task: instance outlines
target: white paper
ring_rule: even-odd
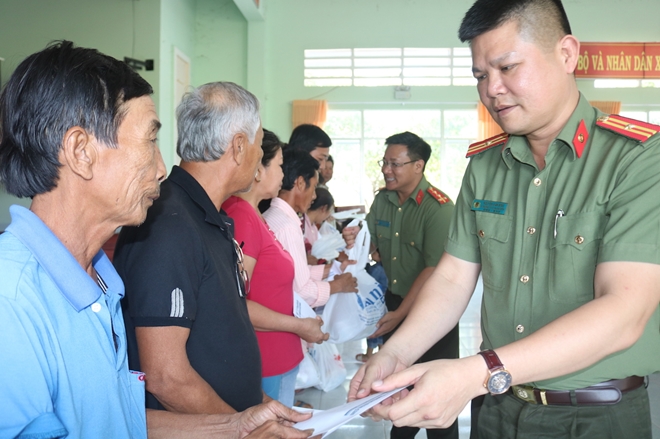
[[[324,438],[341,426],[360,415],[389,397],[405,388],[405,386],[388,392],[373,394],[367,397],[327,410],[317,412],[308,420],[295,424],[295,428],[301,430],[314,429],[314,435],[323,434]]]
[[[294,292],[293,294],[294,296],[293,313],[295,317],[300,318],[316,318],[317,316],[316,312],[305,302],[299,294]]]

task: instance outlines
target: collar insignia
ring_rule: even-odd
[[[573,145],[575,149],[577,157],[580,158],[583,152],[585,146],[589,138],[589,133],[586,127],[584,120],[581,120],[577,130],[573,139]]]

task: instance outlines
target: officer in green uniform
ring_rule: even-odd
[[[388,281],[388,289],[385,295],[388,312],[378,323],[378,329],[371,337],[384,336],[385,341],[407,315],[418,292],[437,264],[442,254],[454,207],[453,202],[443,193],[428,182],[424,175],[425,166],[431,155],[431,146],[416,134],[405,132],[388,137],[384,143],[388,146],[380,163],[386,186],[378,192],[366,218],[373,246],[378,249]],[[458,324],[451,331],[420,357],[419,363],[442,358],[458,358],[459,352]],[[458,426],[455,422],[449,429],[427,429],[427,438],[458,438]],[[391,439],[413,439],[420,428],[394,426],[391,432]],[[352,242],[351,232],[356,232],[349,229],[346,233],[347,241]]]
[[[643,377],[660,369],[660,181],[660,127],[597,111],[578,91],[574,76],[580,45],[573,35],[560,0],[478,0],[465,16],[458,35],[470,43],[480,99],[506,133],[471,146],[467,156],[472,157],[465,175],[442,259],[421,292],[406,320],[381,351],[359,371],[351,384],[349,399],[366,396],[370,390],[382,391],[414,384],[414,391],[397,397],[397,403],[376,407],[373,413],[392,419],[397,425],[444,426],[452,422],[471,398],[486,394],[478,421],[478,438],[652,438],[649,403]],[[474,357],[410,366],[418,354],[450,330],[465,308],[481,270],[484,282],[482,314],[483,351]]]

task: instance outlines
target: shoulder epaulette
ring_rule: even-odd
[[[438,189],[432,186],[430,186],[427,190],[428,193],[442,205],[450,201],[450,199],[448,196]]]
[[[640,121],[617,115],[606,115],[598,118],[596,123],[599,127],[607,129],[623,136],[643,142],[647,140],[655,134],[660,132],[660,126]]]
[[[478,142],[471,144],[468,149],[466,156],[467,158],[471,157],[498,145],[501,145],[506,142],[509,136],[507,133],[502,133],[488,139]]]

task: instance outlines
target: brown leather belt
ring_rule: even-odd
[[[553,405],[610,405],[618,403],[621,399],[623,394],[641,387],[645,384],[645,377],[632,376],[623,379],[613,380],[603,382],[585,388],[568,391],[547,390],[543,390],[527,386],[512,386],[512,391],[514,395],[523,400],[534,404]]]

